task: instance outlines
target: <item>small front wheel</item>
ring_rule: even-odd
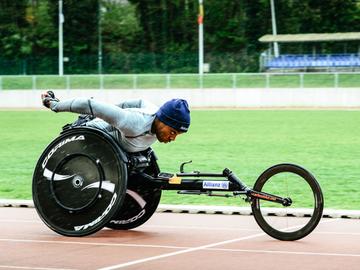
[[[313,231],[318,224],[322,216],[324,202],[321,189],[317,181],[311,173],[299,166],[291,164],[278,164],[268,169],[261,174],[255,183],[253,190],[259,191],[286,198],[290,201],[290,205],[284,205],[256,198],[252,198],[252,211],[256,221],[263,231],[275,238],[281,240],[289,241],[301,239]]]

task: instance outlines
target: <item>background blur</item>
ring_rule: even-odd
[[[198,69],[198,22],[199,4],[197,0],[63,0],[64,22],[63,26],[64,74],[83,74],[164,73],[196,73]],[[261,36],[272,33],[270,0],[204,0],[204,43],[205,49],[204,62],[210,64],[210,72],[259,72],[259,56],[268,48],[268,44],[257,41]],[[0,8],[0,75],[58,74],[58,0],[1,0]],[[299,1],[275,1],[277,34],[320,33],[353,32],[360,31],[360,0],[307,0]],[[359,53],[359,41],[280,44],[281,53],[312,54],[315,48],[317,54],[328,54]]]

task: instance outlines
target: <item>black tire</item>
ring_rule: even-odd
[[[119,209],[112,218],[107,224],[106,227],[118,230],[126,230],[135,228],[145,223],[153,215],[157,208],[160,201],[161,195],[161,190],[147,185],[137,177],[141,176],[134,175],[130,177],[128,183],[128,187],[125,198],[124,202]]]
[[[301,239],[313,231],[318,224],[322,216],[324,202],[321,189],[316,179],[310,172],[299,166],[291,164],[278,164],[268,169],[261,174],[255,183],[253,190],[260,191],[287,198],[291,198],[292,202],[291,206],[286,207],[279,204],[263,200],[256,198],[252,198],[251,206],[254,217],[257,223],[262,229],[266,233],[272,237],[280,240],[289,241]]]
[[[107,134],[97,129],[83,127],[66,130],[47,147],[39,159],[34,172],[32,188],[34,204],[39,216],[49,228],[60,234],[67,236],[83,236],[91,234],[103,228],[123,202],[127,185],[127,178],[126,157],[116,142]]]

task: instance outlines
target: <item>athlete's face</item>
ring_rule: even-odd
[[[158,120],[156,120],[155,127],[155,131],[157,139],[161,142],[166,143],[170,142],[175,140],[178,135],[182,133],[169,126],[166,125],[162,122]]]

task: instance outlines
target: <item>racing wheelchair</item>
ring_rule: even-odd
[[[248,187],[230,170],[226,168],[220,173],[184,172],[184,166],[187,162],[181,164],[179,173],[161,173],[154,150],[150,149],[137,153],[126,153],[112,137],[102,130],[82,126],[67,127],[49,144],[40,157],[34,170],[32,189],[34,204],[39,216],[50,229],[65,236],[85,236],[96,232],[104,227],[120,230],[136,228],[146,222],[157,209],[161,196],[161,190],[177,190],[179,194],[188,194],[230,197],[240,197],[250,204],[254,218],[263,231],[276,239],[289,241],[301,239],[313,231],[321,219],[324,204],[321,188],[312,174],[302,167],[292,164],[278,164],[267,169],[259,176],[252,188]]]

